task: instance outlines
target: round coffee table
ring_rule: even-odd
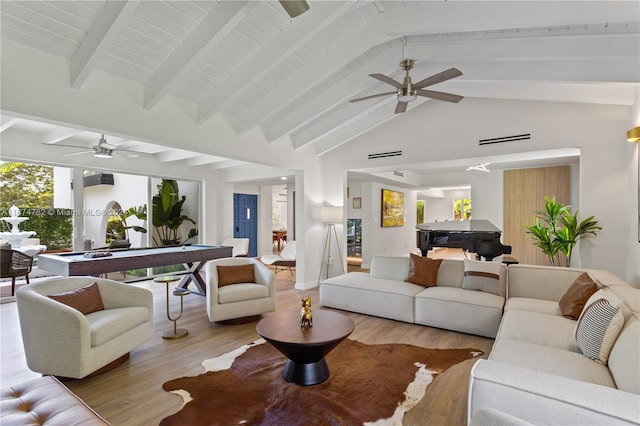
[[[348,317],[337,312],[318,309],[313,311],[313,328],[301,328],[299,324],[300,311],[283,311],[270,314],[258,322],[256,332],[288,358],[283,370],[283,378],[288,382],[306,386],[318,384],[326,380],[330,375],[328,367],[324,357],[343,340],[353,332],[355,326],[353,321]]]

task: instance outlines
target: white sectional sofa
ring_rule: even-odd
[[[438,271],[437,286],[427,288],[406,282],[409,266],[408,257],[376,257],[372,259],[370,273],[354,272],[331,278],[319,283],[320,305],[397,320],[496,338],[489,360],[481,359],[473,367],[470,378],[468,418],[473,426],[490,424],[579,425],[640,425],[640,291],[609,272],[602,270],[519,265],[502,266],[500,270],[501,295],[463,289],[464,264],[462,260],[443,260]],[[611,350],[607,363],[601,364],[584,356],[573,334],[578,321],[561,316],[559,301],[578,277],[586,271],[605,297],[621,306],[624,324]]]
[[[640,292],[615,276],[604,271],[519,265],[513,265],[508,268],[508,297],[504,314],[494,346],[488,360],[478,360],[471,373],[468,411],[468,419],[477,418],[477,413],[492,410],[512,416],[532,424],[593,425],[640,424]],[[577,277],[585,270],[603,292],[606,298],[620,302],[624,319],[624,325],[612,348],[606,365],[594,361],[583,355],[574,336],[577,321],[561,316],[558,302]]]
[[[498,294],[463,289],[464,261],[457,259],[444,259],[439,268],[437,276],[437,286],[426,288],[420,285],[405,282],[409,272],[409,257],[373,256],[369,273],[353,272],[330,278],[321,282],[319,288],[320,305],[365,314],[406,322],[441,328],[495,338],[502,317],[506,288],[506,267],[501,265]]]

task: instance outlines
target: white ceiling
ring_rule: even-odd
[[[167,96],[178,97],[195,104],[199,124],[220,116],[239,134],[259,130],[271,142],[285,139],[297,149],[312,146],[320,156],[394,117],[395,99],[393,95],[356,103],[347,100],[394,89],[367,74],[380,73],[401,81],[400,59],[411,58],[417,62],[411,73],[414,82],[454,66],[464,75],[429,88],[468,97],[632,105],[634,88],[640,81],[640,3],[636,1],[318,1],[309,1],[311,10],[292,20],[277,1],[0,1],[1,36],[68,59],[72,86],[80,91],[89,74],[98,69],[144,86],[143,108],[152,109]],[[110,144],[155,155],[158,161],[182,162],[191,166],[221,168],[245,164],[219,157],[106,135]],[[3,115],[1,131],[14,126],[41,134],[44,143],[92,147],[100,135],[86,129],[68,129]],[[410,109],[423,102],[441,102],[420,97],[409,105]],[[429,165],[416,165],[414,172],[428,169]],[[74,148],[59,148],[65,154],[78,151]]]

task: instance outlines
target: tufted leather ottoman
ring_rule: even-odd
[[[24,425],[72,426],[77,425],[87,426],[100,425],[110,425],[65,386],[52,376],[46,376],[2,389],[0,405],[0,422],[3,426]]]

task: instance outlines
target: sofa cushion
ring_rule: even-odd
[[[75,394],[53,376],[44,376],[2,388],[1,392],[0,413],[0,422],[5,425],[39,425],[48,426],[59,425],[108,426],[109,424]]]
[[[243,283],[255,283],[254,270],[254,266],[251,262],[247,264],[231,265],[217,265],[218,281],[218,287],[222,287],[227,285]]]
[[[577,320],[581,313],[588,299],[598,290],[595,282],[594,282],[586,272],[579,276],[569,288],[560,300],[559,305],[562,315],[570,319]]]
[[[371,260],[371,267],[368,275],[372,278],[376,278],[399,281],[403,281],[407,278],[409,270],[409,257],[385,256],[373,256]]]
[[[636,394],[640,394],[640,362],[638,362],[640,347],[640,321],[636,316],[626,322],[615,343],[610,353],[608,361],[608,367],[615,381],[618,388],[624,391]],[[640,290],[635,289],[637,293]]]
[[[320,283],[319,288],[320,304],[324,306],[412,323],[414,322],[414,296],[426,288],[415,284],[387,279],[373,278],[368,273],[354,272],[330,278]]]
[[[147,321],[149,317],[147,309],[143,307],[123,307],[121,308],[108,309],[88,314],[86,317],[89,322],[91,333],[91,346],[96,347],[101,345]]]
[[[611,350],[624,324],[624,319],[620,307],[612,306],[608,300],[603,298],[597,300],[586,306],[577,323],[575,330],[575,338],[583,354],[589,358],[602,364],[606,365]]]
[[[501,263],[499,262],[481,261],[466,259],[464,261],[464,275],[462,289],[474,290],[492,293],[497,295],[501,295],[500,288],[500,273]]]
[[[517,310],[535,312],[557,316],[562,316],[557,302],[553,301],[539,299],[520,297],[513,297],[506,300],[504,311]]]
[[[499,328],[505,298],[490,293],[471,291],[453,287],[442,287],[438,286],[425,289],[415,296],[415,323],[435,327],[494,338]]]
[[[592,361],[581,354],[561,349],[528,342],[501,338],[496,341],[488,359],[534,370],[609,387],[616,388],[615,383],[607,367]]]
[[[219,288],[218,293],[218,303],[222,304],[226,303],[230,303],[255,299],[265,298],[269,296],[269,289],[266,285],[251,283],[236,283],[236,284]]]
[[[579,353],[581,352],[573,336],[573,331],[575,327],[576,321],[560,316],[546,314],[537,312],[514,310],[509,310],[504,313],[498,336],[499,339],[508,339],[529,342],[558,349]]]
[[[47,297],[71,307],[86,315],[97,311],[104,310],[104,308],[98,284],[95,282],[89,285],[69,291],[60,293],[50,294]]]
[[[437,280],[438,270],[443,259],[433,259],[426,257],[422,257],[411,253],[409,263],[409,271],[408,276],[405,281],[427,287],[437,286]]]

